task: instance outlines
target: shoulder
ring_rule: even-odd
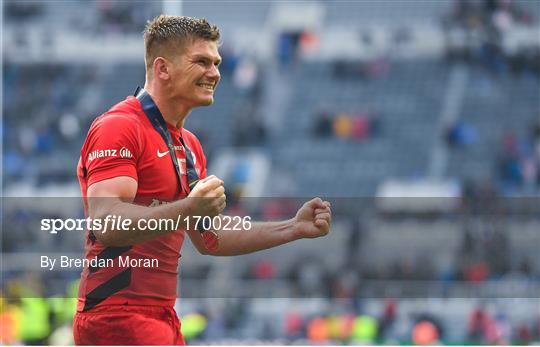
[[[114,132],[124,132],[132,130],[138,130],[142,125],[140,119],[134,115],[118,113],[105,113],[95,119],[91,126],[90,130],[96,130]]]
[[[140,105],[136,99],[132,97],[128,97],[127,99],[113,106],[106,112],[95,119],[90,128],[89,132],[89,136],[96,132],[101,133],[105,132],[106,133],[117,135],[124,133],[138,133],[143,125],[140,114]]]
[[[119,148],[126,147],[133,153],[138,153],[144,146],[145,141],[143,136],[144,126],[139,112],[132,100],[128,99],[114,106],[109,110],[95,119],[88,131],[85,141],[80,153],[90,152],[96,149],[111,148]]]

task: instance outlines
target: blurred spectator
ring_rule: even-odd
[[[378,341],[384,341],[389,334],[389,332],[392,328],[394,324],[396,319],[397,309],[397,301],[394,299],[385,299],[383,313],[379,319],[378,325],[379,325],[378,335],[377,337]]]
[[[503,151],[499,155],[499,177],[502,181],[503,184],[510,186],[516,186],[522,184],[522,175],[521,168],[519,164],[519,157],[517,147],[517,141],[516,137],[512,134],[505,134],[503,141]]]
[[[325,272],[323,264],[312,257],[304,257],[306,258],[301,258],[291,267],[289,275],[291,282],[295,287],[297,295],[304,297],[314,297],[326,295],[329,292],[328,287],[332,286],[333,282],[329,280],[329,274]]]
[[[303,31],[293,31],[291,32],[283,32],[279,34],[278,39],[278,59],[281,68],[288,68],[286,67],[294,66],[298,58],[300,38],[302,37]]]
[[[533,334],[538,341],[540,341],[540,313],[538,313],[536,320],[533,325]]]
[[[274,278],[277,270],[275,264],[270,260],[259,260],[253,264],[251,268],[251,274],[252,278],[259,280],[268,280]]]
[[[412,335],[412,342],[416,345],[433,345],[437,344],[439,337],[439,333],[437,327],[430,321],[424,320],[415,324],[413,328]]]
[[[339,274],[335,275],[333,280],[332,295],[333,298],[344,299],[353,299],[357,289],[358,283],[358,279],[356,271],[352,268],[350,269],[345,269]]]
[[[370,316],[367,315],[357,316],[353,323],[353,326],[351,339],[354,344],[367,344],[369,345],[374,344],[378,333],[378,325],[377,320]]]
[[[517,327],[517,331],[515,340],[516,340],[518,344],[523,345],[529,345],[531,342],[532,338],[531,333],[529,327],[525,324],[521,324]]]
[[[336,136],[342,139],[347,139],[351,136],[352,130],[353,125],[351,120],[348,116],[344,114],[340,114],[335,118],[333,128],[334,126],[334,132]]]
[[[261,119],[255,111],[250,109],[244,109],[239,112],[235,120],[234,146],[238,147],[255,146],[260,146],[265,144],[267,131]]]
[[[324,344],[329,342],[330,335],[329,326],[327,320],[322,317],[318,316],[309,321],[307,328],[307,336],[311,344],[319,345]]]
[[[355,316],[351,314],[345,314],[343,315],[332,315],[327,318],[328,323],[330,332],[330,337],[332,341],[338,341],[343,344],[349,341],[353,332]]]
[[[352,126],[351,133],[351,137],[357,141],[361,142],[367,139],[370,135],[369,119],[364,114],[360,114],[351,118]]]
[[[321,110],[316,113],[313,131],[315,135],[320,138],[326,138],[333,134],[337,137],[343,139],[352,139],[358,142],[362,142],[380,133],[380,119],[378,115],[373,116],[366,112],[359,112],[355,114],[340,113],[334,117],[332,114],[325,110]]]
[[[363,115],[357,115],[351,119],[352,124],[351,137],[355,140],[359,142],[363,141],[369,137],[369,122],[367,118]]]
[[[322,110],[318,112],[315,117],[316,121],[315,126],[313,130],[315,135],[320,138],[329,138],[332,134],[332,121],[331,114],[326,111]]]
[[[486,225],[487,230],[484,231],[485,235],[485,253],[491,270],[492,276],[499,277],[510,270],[510,255],[508,233],[505,229],[505,226],[503,221],[496,217],[487,217],[492,219]]]
[[[532,131],[528,137],[518,137],[512,133],[507,133],[503,135],[502,146],[497,155],[497,176],[505,192],[511,192],[522,188],[525,192],[532,193],[540,189],[540,141],[538,121],[534,121],[531,127]]]
[[[496,314],[494,321],[495,329],[496,333],[493,341],[488,342],[499,345],[506,345],[510,344],[511,334],[511,327],[508,316],[504,312],[500,312]]]
[[[233,75],[233,81],[236,88],[240,91],[242,95],[245,95],[251,98],[258,98],[258,95],[253,95],[253,92],[257,90],[257,86],[259,83],[259,70],[255,60],[245,57],[240,59],[234,70]]]
[[[462,121],[459,121],[454,124],[448,127],[445,134],[447,143],[450,147],[463,147],[471,145],[476,142],[477,135],[475,129]]]
[[[59,120],[58,125],[60,133],[65,140],[72,140],[76,138],[80,133],[80,126],[79,119],[72,114],[64,114]]]
[[[528,25],[533,22],[533,18],[514,1],[508,0],[486,0],[482,1],[470,0],[456,0],[451,14],[443,19],[447,42],[447,57],[451,60],[461,60],[474,63],[478,63],[495,73],[505,72],[511,60],[523,60],[523,50],[512,56],[504,51],[502,43],[504,37],[514,26],[516,22],[524,25]],[[514,64],[514,68],[518,65]]]
[[[2,292],[2,296],[0,298],[0,343],[3,345],[12,345],[21,344],[18,338],[20,335],[20,318],[22,313],[20,309],[17,305],[7,302],[7,299]]]
[[[319,41],[319,37],[313,32],[309,31],[304,31],[300,36],[299,41],[300,47],[303,54],[306,55],[314,54],[318,51],[320,43]]]
[[[485,332],[486,334],[487,314],[483,306],[484,305],[479,305],[469,314],[468,326],[467,331],[468,329],[467,338],[468,340],[475,344],[479,344],[484,340]]]
[[[195,312],[196,313],[191,313],[181,317],[181,330],[182,334],[186,341],[189,341],[196,338],[202,334],[206,328],[207,324],[207,320],[205,316],[199,313]]]
[[[348,230],[349,235],[347,240],[346,247],[345,267],[354,269],[358,269],[359,265],[359,262],[357,258],[361,245],[361,241],[363,237],[366,232],[366,228],[364,224],[363,217],[355,216],[350,220],[350,226]]]
[[[486,281],[489,277],[490,271],[489,267],[487,263],[483,261],[478,262],[466,263],[463,269],[463,276],[465,281],[474,283],[478,283]]]
[[[127,3],[122,1],[104,0],[96,2],[100,18],[100,25],[97,26],[101,32],[104,28],[107,33],[120,33],[139,32],[144,25],[146,20],[158,14],[153,11],[153,3],[141,3],[140,6],[131,6]]]
[[[303,331],[304,329],[304,319],[300,312],[294,311],[290,311],[286,313],[285,324],[285,335],[288,340],[291,341],[304,337]]]

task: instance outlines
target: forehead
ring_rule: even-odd
[[[215,60],[220,60],[221,58],[218,51],[218,43],[214,41],[204,40],[200,39],[196,39],[191,43],[186,45],[185,50],[186,55],[191,57],[196,56],[203,56],[210,59]]]

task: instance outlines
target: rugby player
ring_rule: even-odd
[[[196,136],[184,128],[184,123],[192,108],[211,105],[220,79],[219,67],[221,58],[218,52],[219,30],[204,19],[161,15],[149,22],[144,31],[146,78],[144,87],[97,118],[92,124],[82,149],[77,171],[87,217],[104,220],[110,215],[130,220],[136,225],[139,220],[175,219],[179,216],[206,216],[223,218],[220,214],[227,205],[223,180],[213,175],[207,176],[205,155]],[[273,247],[302,238],[313,238],[326,235],[330,231],[331,211],[329,202],[316,198],[305,203],[292,219],[278,222],[253,222],[248,230],[213,230],[211,225],[188,226],[184,219],[178,230],[135,230],[117,227],[106,232],[87,230],[85,258],[103,260],[95,264],[107,264],[122,257],[136,260],[134,264],[146,264],[143,260],[156,259],[158,266],[123,266],[117,261],[114,266],[87,267],[82,271],[77,311],[74,320],[74,338],[77,345],[161,345],[184,344],[177,315],[174,309],[180,252],[186,233],[201,254],[227,256],[244,254]]]

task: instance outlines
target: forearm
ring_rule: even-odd
[[[194,229],[187,231],[194,245],[201,253],[219,256],[229,256],[246,254],[278,246],[302,238],[314,238],[325,236],[330,230],[331,216],[330,203],[319,198],[314,198],[303,205],[292,219],[276,222],[264,222],[242,223],[240,228],[236,230],[228,230],[223,226],[231,224],[223,219],[232,217],[222,216],[221,223],[211,223],[214,229],[206,232],[216,232],[218,236],[217,246],[211,237],[207,238]],[[204,242],[206,238],[208,243]]]
[[[230,256],[246,254],[274,247],[293,241],[297,239],[294,234],[294,220],[289,220],[274,222],[253,222],[249,228],[244,228],[237,230],[220,230],[216,231],[219,237],[218,248],[214,251],[208,251],[208,254],[218,256]]]
[[[186,199],[167,204],[154,207],[141,206],[119,200],[113,201],[102,200],[98,201],[93,201],[90,205],[90,218],[101,220],[101,228],[92,231],[99,241],[108,246],[127,246],[154,239],[155,238],[185,228],[184,218],[178,218],[179,215],[190,215],[190,210]],[[156,221],[160,227],[155,230],[149,227],[148,220]],[[112,217],[126,221],[128,221],[129,225],[117,223],[112,223]]]

